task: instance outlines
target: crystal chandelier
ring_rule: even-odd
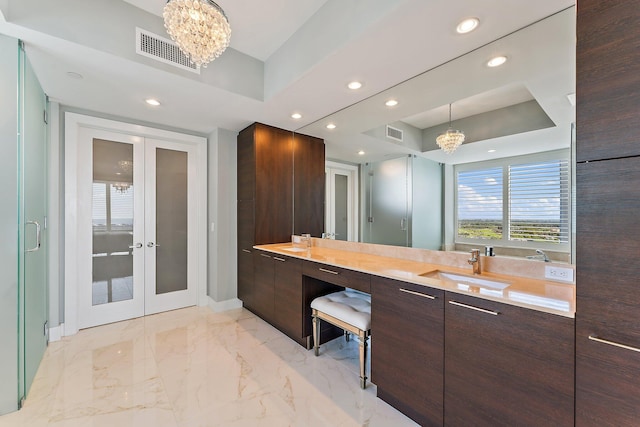
[[[131,186],[131,184],[122,182],[119,182],[112,184],[116,192],[121,194],[125,194]]]
[[[222,8],[211,0],[168,0],[163,13],[164,20],[167,31],[183,53],[189,57],[190,61],[199,66],[206,67],[207,63],[212,61],[221,55],[229,45],[231,30],[229,22]]]
[[[450,154],[454,152],[464,141],[465,137],[464,133],[458,130],[454,130],[451,125],[452,122],[451,117],[451,104],[449,104],[449,127],[447,131],[437,137],[436,140],[438,145],[445,153]]]

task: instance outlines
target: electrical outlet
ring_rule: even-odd
[[[574,277],[574,272],[572,268],[567,268],[551,266],[545,266],[545,278],[555,280],[573,283]]]

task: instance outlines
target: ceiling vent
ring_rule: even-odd
[[[140,28],[136,28],[136,53],[179,68],[200,74],[200,68],[189,60],[188,56],[184,54],[172,40],[165,38]]]
[[[403,140],[403,131],[400,129],[387,125],[386,128],[386,137],[394,140],[402,142]]]

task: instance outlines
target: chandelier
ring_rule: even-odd
[[[454,130],[451,125],[452,121],[451,118],[451,104],[449,104],[449,128],[443,134],[439,135],[436,139],[437,144],[445,153],[450,154],[454,152],[464,141],[465,137],[464,133],[458,130]]]
[[[112,184],[116,192],[121,194],[125,194],[131,186],[131,184],[123,182],[117,182]]]
[[[231,30],[229,22],[222,8],[211,0],[168,0],[164,8],[163,16],[167,32],[176,43],[182,52],[189,57],[190,61],[196,65],[205,67],[209,63],[221,55],[229,45]]]

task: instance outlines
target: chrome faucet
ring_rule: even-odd
[[[550,262],[550,260],[544,251],[540,250],[541,249],[536,249],[535,251],[537,255],[533,256],[529,256],[525,257],[528,259],[539,260],[546,262]]]
[[[469,252],[471,253],[471,257],[472,258],[468,259],[468,263],[473,266],[473,273],[476,274],[481,274],[481,267],[480,250],[478,249],[473,249]]]

